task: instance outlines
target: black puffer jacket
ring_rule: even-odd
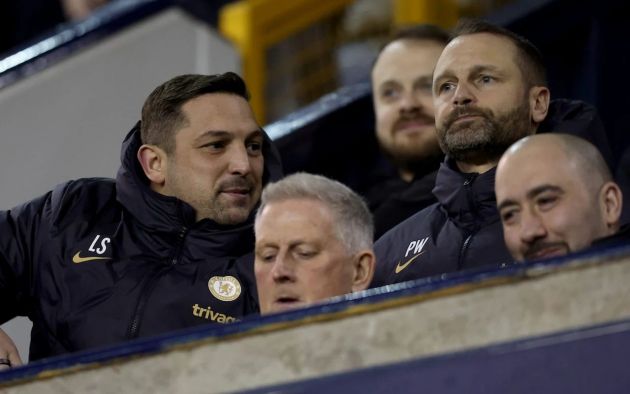
[[[500,267],[513,261],[504,243],[502,226],[497,208],[494,187],[495,168],[482,174],[463,174],[458,171],[455,163],[447,159],[439,169],[433,193],[439,202],[424,209],[392,229],[376,242],[375,249],[377,260],[376,270],[371,287],[375,287],[482,266]],[[598,147],[606,159],[611,159],[610,149],[602,123],[594,107],[582,102],[561,99],[552,101],[547,118],[540,126],[539,132],[560,132],[572,134],[586,139]]]
[[[122,165],[116,179],[82,179],[65,183],[43,196],[9,211],[0,212],[0,322],[25,314],[33,321],[30,354],[32,360],[207,323],[227,323],[257,310],[256,291],[253,273],[253,215],[241,226],[222,226],[207,219],[196,222],[194,209],[183,201],[153,192],[136,158],[136,153],[140,144],[139,129],[137,125],[124,140],[122,152]],[[277,180],[282,175],[278,153],[267,139],[264,149],[265,166],[264,181]]]
[[[489,265],[498,267],[513,261],[502,241],[502,229],[494,192],[495,169],[479,174],[464,174],[458,171],[454,162],[446,159],[438,172],[434,194],[439,202],[424,209],[391,230],[378,240],[375,246],[377,265],[372,287],[401,282],[471,268]]]

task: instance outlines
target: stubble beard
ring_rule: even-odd
[[[522,138],[533,133],[534,129],[530,116],[528,102],[523,102],[520,106],[504,114],[497,116],[491,110],[475,107],[464,107],[453,112],[437,130],[440,146],[450,158],[460,162],[475,164],[482,164],[497,161],[510,145]],[[464,114],[480,116],[469,121],[462,121],[457,124],[452,124],[456,119]]]
[[[245,222],[250,215],[256,203],[253,202],[256,197],[253,192],[249,194],[249,198],[242,203],[238,203],[227,201],[227,197],[224,197],[220,192],[213,195],[213,198],[207,203],[207,207],[204,211],[202,218],[207,218],[223,225],[236,225]]]
[[[260,197],[260,186],[256,186],[254,181],[246,178],[233,178],[217,185],[209,201],[204,204],[204,208],[198,213],[198,217],[203,214],[202,218],[208,218],[222,225],[236,225],[245,222],[256,205]],[[251,189],[245,198],[241,201],[234,201],[222,193],[225,188],[234,186],[245,187]]]
[[[257,186],[253,180],[246,178],[237,177],[218,183],[213,190],[208,191],[204,190],[204,186],[199,184],[191,184],[188,182],[181,182],[186,177],[173,171],[169,176],[172,180],[169,194],[185,202],[194,208],[196,212],[196,222],[205,219],[209,219],[221,225],[235,225],[240,224],[246,221],[260,198],[261,185]],[[250,192],[244,201],[230,201],[228,196],[223,195],[221,191],[227,187],[236,187],[234,186],[250,188]]]

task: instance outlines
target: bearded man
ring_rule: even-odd
[[[376,242],[377,267],[372,287],[426,277],[481,266],[501,266],[513,261],[505,246],[494,191],[495,170],[502,153],[515,141],[535,133],[548,112],[550,97],[541,56],[535,46],[525,39],[505,29],[481,21],[473,21],[459,25],[437,61],[432,85],[438,143],[447,156],[438,171],[434,192],[438,202],[422,210],[387,233]]]

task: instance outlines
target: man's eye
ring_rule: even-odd
[[[202,148],[210,150],[218,150],[223,149],[226,145],[226,143],[222,141],[213,141],[215,142],[210,142],[203,145],[202,144]]]
[[[247,149],[249,154],[256,155],[261,153],[263,145],[262,142],[261,142],[255,141],[257,142],[249,142],[247,145]]]
[[[494,81],[494,78],[491,76],[485,75],[481,75],[479,79],[481,82],[485,84]]]
[[[317,254],[317,252],[308,250],[297,251],[298,258],[299,257],[303,259],[309,259],[313,257]]]
[[[399,93],[398,89],[392,88],[386,88],[381,90],[381,97],[387,100],[391,100],[395,98],[399,95]]]
[[[500,213],[502,222],[506,225],[508,225],[513,224],[516,220],[517,212],[514,210],[505,210],[507,211],[503,211]]]
[[[431,93],[432,89],[432,84],[430,83],[420,83],[422,84],[418,84],[416,88],[420,91],[422,92],[426,92]]]
[[[553,207],[558,200],[558,196],[542,196],[544,197],[539,197],[536,201],[537,205],[542,209],[549,209]]]
[[[272,262],[275,258],[275,254],[260,254],[259,257],[261,261],[266,262]]]
[[[454,84],[450,83],[441,83],[438,88],[438,92],[439,94],[448,92],[454,89],[455,88]]]

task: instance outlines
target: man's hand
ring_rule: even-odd
[[[0,371],[3,370],[22,365],[23,364],[17,349],[14,343],[10,337],[0,328]]]

